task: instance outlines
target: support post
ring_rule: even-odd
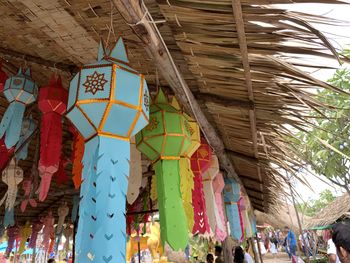
[[[259,255],[257,251],[256,250],[254,239],[252,236],[251,238],[249,238],[248,242],[249,242],[253,252],[254,256],[254,262],[256,263],[260,263],[259,260]]]
[[[304,237],[303,232],[302,226],[296,204],[294,195],[291,184],[290,180],[289,179],[288,184],[291,194],[292,200],[298,223],[299,230],[301,234],[302,240],[306,253],[306,262],[308,263],[310,262],[309,255],[309,249],[308,244],[304,241],[306,241]],[[303,251],[302,252],[303,254]]]
[[[263,257],[262,257],[260,245],[257,233],[256,233],[255,237],[257,244],[259,255],[260,259],[260,263],[263,263]]]

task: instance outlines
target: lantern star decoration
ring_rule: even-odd
[[[149,96],[147,85],[144,76],[130,67],[123,41],[120,37],[111,52],[107,52],[101,43],[99,48],[98,59],[96,63],[83,66],[80,72],[71,80],[67,116],[85,139],[85,150],[83,160],[83,180],[80,191],[81,197],[76,247],[77,255],[76,262],[124,262],[126,239],[125,205],[128,183],[130,156],[130,138],[148,123],[149,109],[146,102]]]
[[[12,227],[14,224],[14,208],[17,194],[18,190],[18,185],[23,179],[23,170],[19,167],[17,165],[13,158],[10,163],[6,169],[2,172],[2,180],[8,187],[7,191],[4,196],[0,202],[0,206],[2,205],[5,200],[6,200],[5,206],[5,210],[4,225],[6,227],[11,225]]]
[[[40,157],[38,169],[39,169],[41,180],[39,190],[39,200],[43,202],[46,198],[50,187],[52,175],[58,171],[60,161],[62,138],[62,115],[65,113],[68,93],[62,86],[61,78],[53,74],[50,81],[49,86],[41,87],[39,92],[39,108],[43,114],[41,122],[40,151]]]
[[[151,106],[150,122],[149,125],[136,135],[136,143],[138,149],[154,162],[157,186],[158,203],[160,218],[162,244],[167,243],[175,250],[184,249],[188,243],[188,234],[187,221],[180,191],[180,171],[179,162],[180,158],[191,144],[191,137],[187,121],[182,112],[170,105],[162,90],[160,90]]]
[[[5,96],[10,103],[1,121],[0,126],[0,139],[5,135],[5,144],[8,150],[13,146],[19,141],[21,130],[23,117],[25,110],[26,105],[33,103],[37,97],[38,87],[31,78],[30,68],[23,74],[21,68],[16,75],[11,77],[6,80],[3,92]]]
[[[227,236],[226,225],[223,202],[222,196],[222,192],[224,188],[225,184],[223,177],[221,172],[219,172],[214,179],[212,183],[215,196],[216,209],[217,209],[219,217],[219,219],[216,223],[215,232],[215,237],[221,242],[225,240]]]
[[[200,147],[197,150],[191,157],[191,167],[194,174],[194,188],[192,194],[192,198],[193,196],[192,202],[194,210],[194,221],[195,223],[193,229],[193,234],[201,234],[210,233],[210,228],[206,211],[205,198],[203,190],[202,174],[210,168],[210,162],[212,154],[211,149],[204,138],[202,138]]]
[[[127,200],[129,204],[133,204],[137,198],[139,194],[139,192],[142,182],[142,165],[141,154],[142,153],[137,150],[134,137],[133,137],[130,144],[131,148],[130,149],[130,159],[132,160],[130,164],[130,169],[129,182],[127,194]]]
[[[241,240],[241,239],[243,235],[243,231],[241,225],[241,218],[239,209],[240,191],[240,185],[232,178],[225,178],[224,196],[224,200],[225,204],[227,217],[229,222],[231,236],[237,240]]]
[[[191,163],[190,158],[199,147],[200,145],[200,130],[198,125],[194,119],[189,116],[185,113],[183,113],[187,120],[187,125],[188,125],[187,129],[189,130],[191,137],[191,144],[181,157],[180,162],[180,172],[181,176],[180,181],[180,188],[184,207],[188,225],[189,232],[193,232],[192,231],[194,224],[194,212],[192,202],[192,192],[194,188],[194,176],[193,172],[191,168]],[[176,109],[180,109],[179,104],[174,96],[172,104]]]

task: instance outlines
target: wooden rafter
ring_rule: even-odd
[[[250,101],[254,102],[254,95],[250,67],[248,55],[248,51],[244,24],[242,12],[241,1],[239,0],[232,0],[233,15],[235,20],[236,28],[238,36],[238,40],[241,53],[242,63],[244,71],[245,80],[248,92],[248,96]],[[256,120],[256,116],[255,109],[251,109],[249,112],[249,117],[251,128],[252,137],[254,152],[255,157],[258,158],[257,135]]]

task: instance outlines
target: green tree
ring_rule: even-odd
[[[333,77],[327,82],[340,89],[345,92],[343,94],[330,89],[318,91],[317,95],[320,102],[326,106],[314,115],[314,128],[308,131],[301,132],[297,135],[299,144],[298,151],[302,158],[311,164],[313,170],[319,175],[323,175],[333,183],[345,189],[350,196],[350,174],[349,170],[350,166],[350,98],[350,70],[347,68],[342,68],[337,70]]]
[[[318,199],[311,199],[306,202],[306,203],[297,205],[298,209],[305,215],[309,216],[313,216],[315,215],[328,205],[329,203],[333,202],[336,198],[331,191],[327,189],[321,192]]]

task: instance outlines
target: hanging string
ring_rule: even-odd
[[[113,21],[113,12],[114,6],[111,0],[110,1],[110,25],[108,34],[107,39],[107,46],[109,45],[109,41],[111,32],[113,31],[114,34]]]

